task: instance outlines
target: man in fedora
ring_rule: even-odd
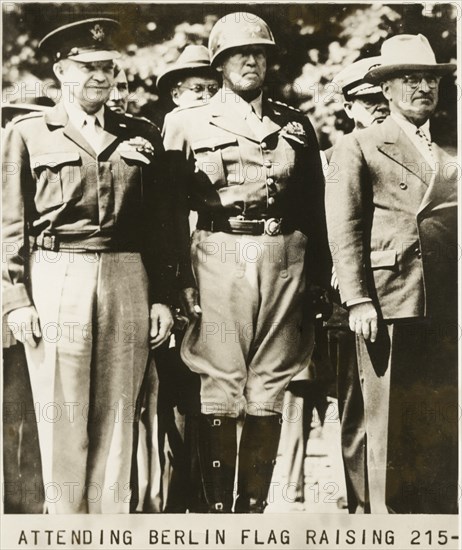
[[[335,146],[331,161],[338,173],[327,180],[326,203],[330,243],[335,243],[334,260],[342,301],[348,309],[350,329],[356,333],[358,359],[364,402],[369,492],[371,513],[455,513],[457,509],[457,334],[457,203],[456,183],[459,176],[454,161],[430,139],[429,120],[437,105],[439,79],[454,70],[454,65],[437,63],[431,46],[423,35],[398,35],[384,41],[379,65],[370,69],[364,79],[380,86],[390,106],[390,115],[383,123],[346,136]]]
[[[140,486],[146,485],[141,510],[149,513],[161,511],[169,513],[194,512],[201,512],[201,485],[197,454],[197,417],[199,405],[199,376],[187,368],[181,360],[179,352],[183,331],[175,330],[168,346],[163,346],[155,351],[155,360],[150,363],[142,387],[141,435],[139,456],[145,460],[139,460]],[[204,46],[188,45],[174,64],[169,64],[157,79],[157,87],[160,95],[176,105],[174,111],[199,101],[207,101],[218,89],[218,74],[211,68],[208,50]]]
[[[223,86],[211,100],[171,114],[164,127],[164,142],[174,183],[178,191],[180,265],[183,305],[191,321],[182,344],[182,358],[191,369],[201,375],[201,402],[199,454],[205,496],[209,512],[229,512],[233,510],[236,457],[239,453],[235,513],[262,513],[265,508],[279,441],[284,390],[292,377],[309,361],[313,346],[313,318],[304,317],[303,305],[309,283],[328,284],[330,268],[323,202],[324,184],[316,135],[310,121],[295,109],[268,100],[262,93],[269,53],[275,46],[274,38],[266,22],[254,14],[240,12],[227,15],[215,24],[208,39],[211,64],[222,74]],[[244,401],[246,415],[238,452],[235,422]],[[191,241],[187,222],[190,208],[198,212],[198,222]]]
[[[114,82],[114,60],[118,55],[112,40],[120,25],[114,19],[96,18],[65,25],[48,34],[39,45],[56,61],[52,68],[62,87],[62,102],[45,113],[35,113],[16,119],[7,131],[4,144],[4,188],[3,233],[5,250],[3,304],[8,324],[16,338],[24,343],[37,415],[46,505],[48,513],[128,513],[131,494],[130,480],[138,395],[150,348],[167,340],[173,321],[167,304],[171,291],[175,260],[171,255],[171,233],[168,229],[168,203],[164,201],[160,181],[164,151],[159,132],[151,124],[115,113],[105,107]]]
[[[170,65],[158,76],[156,84],[160,94],[165,96],[169,94],[174,104],[178,107],[186,107],[192,103],[199,101],[206,101],[218,91],[219,74],[211,67],[209,52],[205,46],[197,45],[188,45],[181,54],[175,63]]]

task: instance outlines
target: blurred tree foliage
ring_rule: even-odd
[[[3,101],[19,100],[26,94],[45,94],[55,99],[59,95],[53,77],[50,60],[43,58],[38,49],[38,42],[45,34],[60,25],[88,17],[114,17],[123,24],[119,45],[123,53],[120,63],[128,73],[131,93],[130,110],[133,114],[141,114],[161,125],[164,114],[173,107],[168,98],[158,98],[155,83],[157,75],[170,63],[174,62],[187,44],[206,44],[212,26],[218,18],[238,10],[258,14],[266,20],[274,32],[279,49],[271,63],[267,81],[267,92],[271,97],[291,104],[309,115],[317,129],[322,149],[327,147],[351,127],[343,113],[342,100],[330,83],[334,75],[345,66],[359,58],[379,54],[382,41],[392,35],[402,33],[422,33],[429,39],[440,63],[456,59],[456,27],[462,16],[460,4],[452,3],[352,4],[315,3],[293,4],[234,4],[224,3],[206,4],[66,3],[56,4],[3,2]],[[432,127],[435,140],[447,147],[454,148],[457,141],[457,102],[461,89],[452,75],[441,81],[439,106]]]

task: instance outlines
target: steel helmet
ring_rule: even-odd
[[[254,14],[245,12],[236,12],[226,15],[217,21],[211,31],[209,38],[208,47],[210,55],[210,61],[212,65],[217,65],[217,58],[224,52],[232,48],[251,45],[260,45],[274,47],[275,45],[274,37],[268,25],[258,16]]]

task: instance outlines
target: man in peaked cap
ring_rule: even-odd
[[[174,261],[168,226],[168,203],[162,200],[159,179],[164,153],[159,131],[149,123],[119,115],[104,107],[113,85],[115,51],[111,39],[119,24],[111,19],[90,19],[61,27],[43,38],[40,46],[56,60],[53,70],[62,87],[62,102],[47,112],[22,116],[9,126],[4,143],[4,239],[3,304],[9,326],[15,337],[24,343],[37,415],[44,485],[54,489],[53,495],[44,495],[49,513],[121,513],[129,511],[134,418],[137,410],[137,399],[148,356],[149,342],[153,348],[167,340],[173,321],[167,304],[171,290]]]
[[[262,513],[265,508],[279,441],[284,390],[290,380],[309,360],[313,345],[313,319],[303,315],[303,301],[310,282],[328,285],[330,269],[323,200],[323,177],[316,135],[310,121],[294,109],[270,101],[261,93],[266,73],[268,51],[275,47],[274,38],[267,24],[258,16],[248,13],[232,13],[217,21],[209,37],[210,63],[222,74],[223,86],[208,103],[198,103],[170,114],[164,126],[164,142],[178,196],[177,213],[179,222],[180,272],[184,308],[191,320],[182,345],[182,358],[190,368],[201,375],[201,402],[199,454],[205,496],[209,512],[232,512],[237,449],[236,418],[245,399],[246,416],[239,448],[238,494],[234,511],[241,513]],[[197,228],[190,243],[188,216],[190,208],[198,212]]]
[[[337,374],[337,385],[339,414],[341,421],[341,432],[342,454],[345,472],[348,507],[349,513],[362,513],[370,511],[367,481],[367,465],[366,454],[367,442],[365,428],[363,397],[357,363],[355,336],[349,329],[347,310],[341,306],[341,301],[335,300],[333,316],[324,324],[328,335],[330,357]],[[380,62],[380,57],[369,57],[354,62],[343,69],[335,76],[332,82],[343,95],[345,112],[354,123],[354,132],[383,122],[389,113],[388,103],[379,86],[366,82],[364,78],[369,69]],[[327,160],[331,158],[334,146],[325,152]],[[338,284],[334,275],[333,279],[334,291],[338,293]],[[329,178],[330,170],[326,170],[326,178]]]
[[[327,179],[326,202],[329,238],[337,246],[334,261],[342,301],[348,309],[350,329],[356,333],[359,370],[363,391],[367,445],[367,470],[371,513],[457,513],[457,333],[457,226],[457,181],[460,176],[455,162],[430,139],[429,120],[437,105],[439,79],[454,70],[454,65],[437,63],[431,46],[423,35],[397,35],[383,42],[379,64],[368,71],[364,79],[372,84],[380,85],[390,108],[390,115],[383,123],[346,136],[335,146],[331,161],[337,168],[335,177]]]

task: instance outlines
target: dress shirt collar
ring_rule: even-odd
[[[85,121],[88,116],[91,116],[81,109],[77,102],[72,102],[64,101],[64,105],[67,113],[72,124],[80,131],[83,126]],[[92,115],[96,117],[102,129],[104,127],[104,104],[97,112]]]
[[[222,93],[222,98],[227,104],[231,104],[235,109],[245,120],[252,110],[252,107],[258,117],[262,120],[262,99],[263,95],[261,91],[259,96],[254,99],[250,103],[246,101],[240,96],[225,86],[224,85],[220,93]]]
[[[403,130],[407,135],[411,135],[414,137],[418,128],[425,136],[431,143],[430,125],[430,121],[428,119],[421,127],[417,127],[403,116],[395,112],[391,112],[390,115],[395,121]]]

